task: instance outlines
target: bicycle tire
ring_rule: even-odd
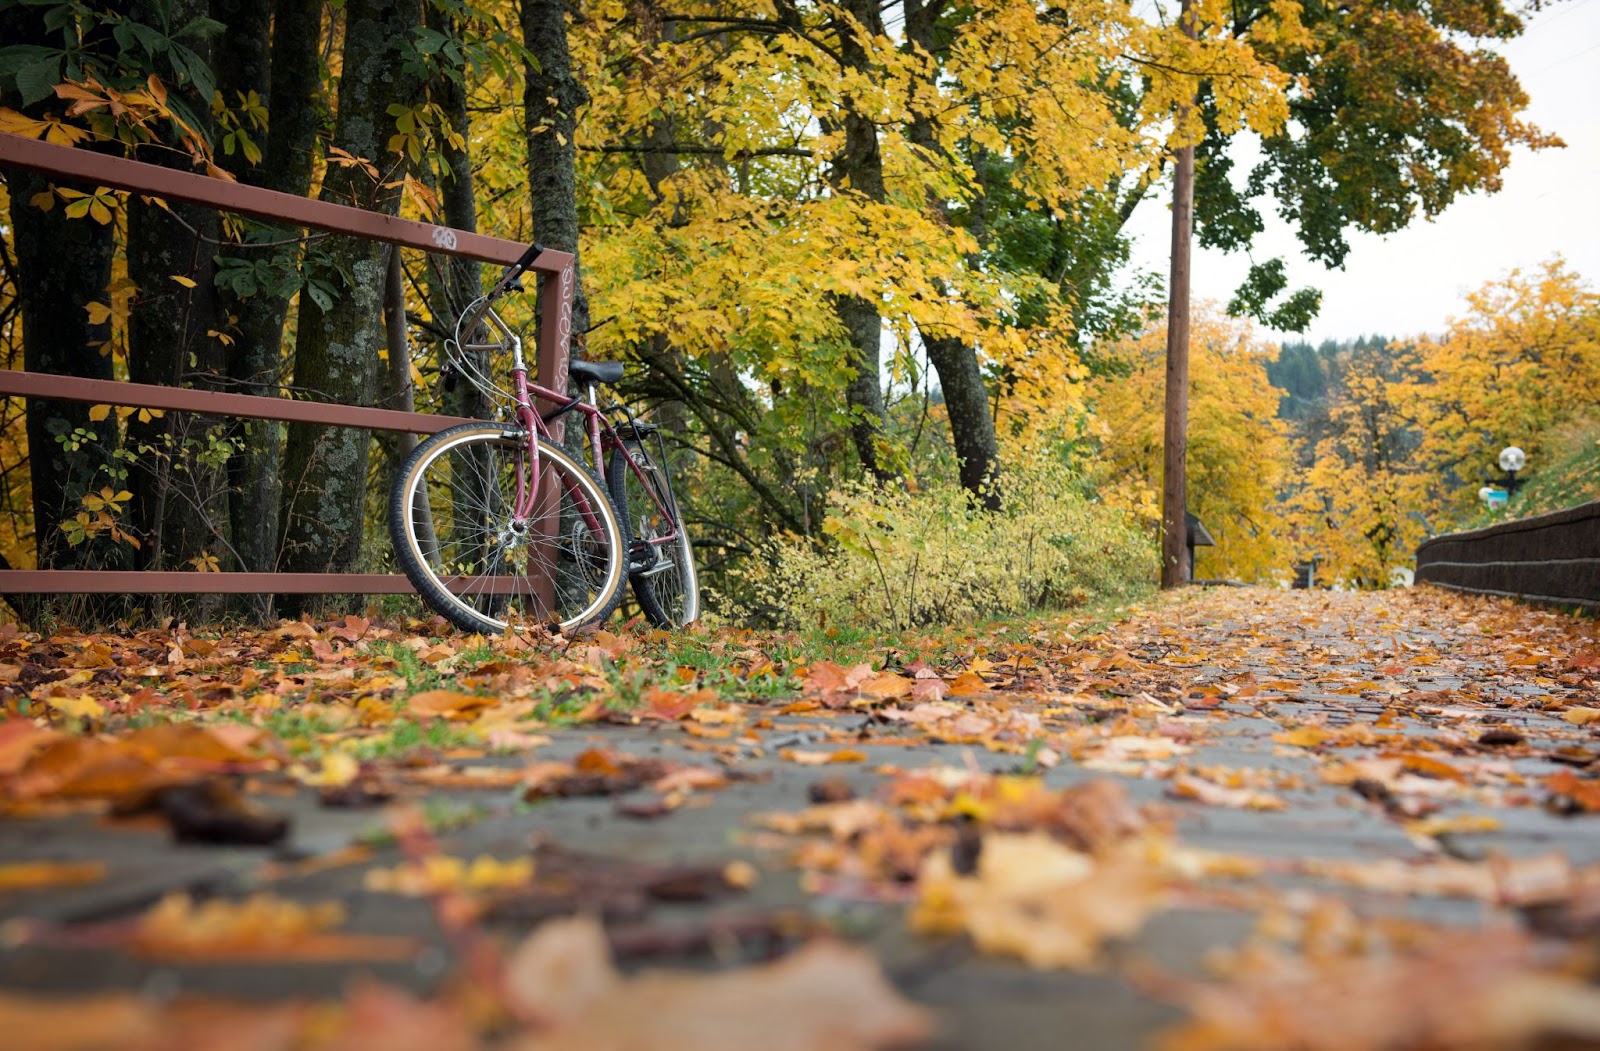
[[[619,447],[612,450],[606,474],[612,502],[629,535],[629,581],[645,617],[658,628],[674,628],[694,622],[700,614],[698,579],[691,542],[668,478],[640,439],[624,436]],[[627,466],[629,455],[640,465],[642,478]]]
[[[541,439],[537,444],[541,476],[551,478],[542,513],[519,519],[512,514],[518,476],[525,477],[529,449],[526,433],[513,426],[486,421],[457,425],[423,440],[400,468],[390,492],[389,526],[399,565],[425,603],[462,630],[497,633],[539,623],[569,630],[606,619],[621,601],[627,537],[606,493],[575,459]]]

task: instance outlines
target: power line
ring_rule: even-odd
[[[1520,35],[1517,39],[1525,39],[1535,33],[1585,5],[1590,0],[1576,0],[1562,10],[1546,19],[1537,21],[1532,27]]]
[[[1600,49],[1600,43],[1596,43],[1584,49],[1550,63],[1532,73],[1527,75],[1530,78],[1539,76],[1566,63]]]

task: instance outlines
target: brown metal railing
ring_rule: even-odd
[[[376,240],[390,244],[508,266],[520,260],[527,246],[513,241],[410,220],[130,160],[0,133],[0,164],[75,179],[91,184],[173,199],[296,226]],[[464,422],[462,418],[366,407],[33,373],[0,369],[0,395],[53,399],[213,415],[427,434]],[[392,574],[37,570],[0,570],[0,595],[101,593],[196,594],[355,594],[409,593],[414,590],[404,576]],[[545,248],[528,267],[539,274],[540,316],[537,367],[542,385],[565,390],[572,322],[573,258],[570,253]]]

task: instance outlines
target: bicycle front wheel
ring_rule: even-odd
[[[699,588],[692,547],[682,516],[659,458],[637,437],[625,436],[611,454],[606,475],[613,503],[630,537],[628,567],[630,582],[646,618],[656,627],[669,628],[691,623],[700,616]]]
[[[560,449],[539,440],[535,460],[527,435],[514,427],[487,421],[464,424],[439,432],[421,443],[401,467],[390,493],[390,529],[399,564],[426,603],[462,630],[494,633],[537,624],[569,629],[604,620],[620,602],[627,542],[606,494],[577,462]]]

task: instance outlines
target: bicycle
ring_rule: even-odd
[[[464,631],[501,632],[537,623],[570,629],[606,620],[622,602],[622,578],[626,574],[645,617],[658,628],[685,625],[699,617],[699,590],[692,545],[673,491],[660,429],[618,404],[599,406],[597,389],[618,382],[626,372],[621,362],[571,361],[568,373],[583,391],[577,398],[531,381],[519,337],[493,309],[495,301],[512,291],[543,248],[533,244],[484,296],[466,306],[446,347],[447,383],[465,378],[498,410],[499,418],[457,425],[424,439],[401,466],[390,492],[389,525],[399,564],[424,602]],[[552,425],[574,411],[581,416],[592,469],[561,447]],[[500,365],[509,365],[510,388],[495,381]],[[481,343],[472,338],[485,323],[492,330]],[[536,398],[557,406],[541,414]]]

